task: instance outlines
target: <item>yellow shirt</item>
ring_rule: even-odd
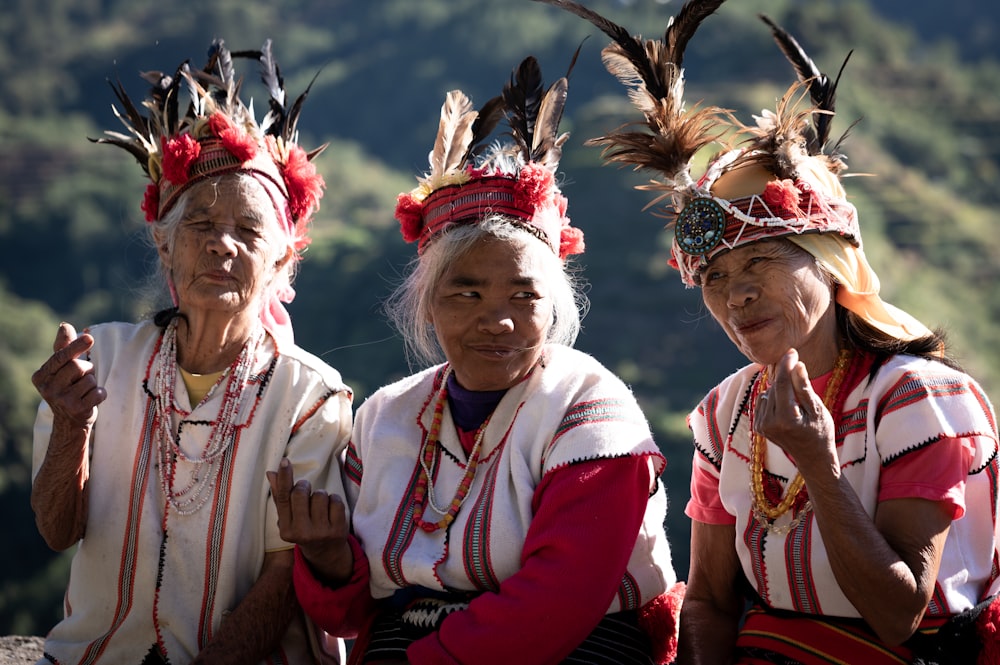
[[[182,378],[188,393],[190,403],[192,408],[198,405],[223,373],[225,370],[207,374],[193,374],[179,367]]]

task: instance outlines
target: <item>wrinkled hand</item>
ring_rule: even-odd
[[[786,451],[808,479],[807,470],[823,465],[838,465],[835,441],[835,429],[832,416],[820,397],[812,388],[806,366],[799,361],[797,351],[791,348],[776,365],[774,378],[769,389],[759,397],[755,407],[754,430]]]
[[[295,483],[291,463],[283,458],[277,471],[267,471],[267,477],[277,509],[279,533],[282,539],[298,545],[304,557],[321,580],[333,586],[342,584],[350,578],[353,568],[353,556],[348,538],[349,528],[346,509],[342,498],[320,489],[313,491],[310,483],[304,479]]]
[[[89,427],[97,417],[97,406],[107,398],[107,391],[97,384],[93,363],[81,358],[92,348],[94,341],[93,337],[85,333],[78,336],[72,325],[63,321],[59,327],[53,346],[53,354],[32,376],[32,382],[42,397],[52,410],[54,418],[75,426]]]

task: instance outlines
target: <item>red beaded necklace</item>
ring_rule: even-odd
[[[439,507],[435,500],[431,469],[440,435],[444,406],[447,400],[447,384],[450,368],[442,378],[441,387],[437,396],[431,426],[420,453],[420,461],[421,471],[414,492],[414,503],[413,518],[424,531],[429,533],[441,529],[445,529],[451,524],[468,495],[475,477],[479,462],[479,458],[485,431],[490,420],[489,416],[479,427],[473,448],[470,452],[464,475],[449,506],[445,509]],[[425,508],[428,503],[433,510],[443,516],[435,522],[430,522],[423,519]]]

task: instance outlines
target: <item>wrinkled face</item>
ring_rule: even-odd
[[[810,254],[784,238],[756,242],[721,254],[710,261],[700,274],[704,302],[731,340],[748,359],[763,365],[773,365],[789,348],[795,348],[813,376],[833,367],[838,351],[833,287]]]
[[[542,242],[506,241],[487,239],[478,241],[469,251],[449,266],[435,287],[430,306],[430,320],[438,340],[461,385],[467,389],[480,391],[506,389],[523,379],[539,360],[552,318],[552,303],[544,278],[542,253],[550,251]]]
[[[169,269],[181,311],[209,310],[230,312],[259,311],[263,295],[279,270],[283,268],[292,255],[269,197],[261,185],[248,178],[225,177],[218,183],[207,181],[194,185],[190,191],[172,247],[162,244],[159,248],[160,258]]]

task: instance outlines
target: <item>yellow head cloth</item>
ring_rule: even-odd
[[[833,234],[802,234],[787,236],[791,241],[812,255],[839,283],[836,300],[839,304],[855,314],[874,327],[895,338],[906,341],[917,339],[932,334],[926,326],[910,314],[882,300],[879,294],[880,286],[879,278],[869,264],[862,248],[855,246],[841,236]]]

